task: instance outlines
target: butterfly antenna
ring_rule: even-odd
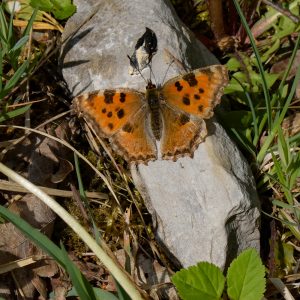
[[[137,70],[139,74],[143,79],[147,84],[147,81],[143,75],[142,74],[139,68],[138,67],[129,55],[127,55],[128,58],[132,67],[136,70]]]
[[[156,86],[157,84],[157,83],[152,67],[152,62],[151,60],[149,64],[148,64],[150,71],[150,83],[151,81],[151,76],[153,76],[153,79],[155,83]]]
[[[164,82],[166,78],[168,72],[171,66],[174,62],[174,58],[169,64],[164,76],[161,84],[163,85]]]

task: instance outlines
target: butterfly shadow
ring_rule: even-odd
[[[79,41],[90,33],[93,29],[94,28],[89,28],[79,33],[78,32],[74,32],[71,36],[68,37],[62,42],[66,44],[65,45],[63,48],[63,50],[60,55],[60,65],[62,69],[70,68],[89,62],[89,60],[82,60],[70,61],[66,63],[63,63],[67,54]]]

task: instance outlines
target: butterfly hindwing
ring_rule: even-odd
[[[141,111],[137,114],[124,125],[116,134],[112,136],[109,140],[113,148],[116,152],[122,156],[129,162],[133,162],[138,163],[142,162],[146,164],[149,161],[157,159],[157,151],[155,141],[153,137],[149,135],[146,126],[147,114],[149,113],[145,107],[145,110]]]
[[[210,118],[213,114],[213,109],[220,101],[223,91],[224,86],[227,84],[228,80],[227,69],[221,65],[214,65],[205,68],[197,69],[183,75],[178,76],[169,80],[162,86],[161,91],[163,97],[167,103],[185,112],[205,119]]]
[[[180,157],[188,155],[192,157],[194,152],[197,147],[204,139],[207,134],[205,122],[203,119],[194,116],[180,111],[171,107],[167,105],[162,105],[161,110],[163,118],[163,136],[161,142],[160,149],[163,159],[167,159],[176,161]]]

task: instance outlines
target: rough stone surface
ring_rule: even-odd
[[[212,262],[224,268],[236,254],[248,247],[259,248],[259,235],[258,226],[259,214],[257,196],[251,172],[245,160],[219,124],[214,119],[207,122],[209,135],[196,151],[193,159],[186,157],[175,162],[161,161],[150,162],[148,166],[140,165],[131,169],[135,183],[143,196],[156,226],[158,239],[178,264],[187,267],[203,260]],[[68,21],[64,35],[64,39],[75,31],[74,35],[66,42],[62,51],[63,74],[74,96],[89,91],[106,88],[127,87],[145,91],[145,82],[139,75],[131,76],[127,73],[129,64],[127,54],[131,55],[137,40],[145,31],[145,27],[149,27],[156,33],[158,40],[158,51],[153,60],[153,71],[158,84],[164,78],[169,63],[164,54],[166,49],[176,58],[192,69],[207,65],[218,63],[214,56],[188,31],[178,18],[168,1],[156,0],[150,1],[134,0],[90,1],[75,0],[78,12]],[[167,74],[167,79],[178,74],[178,68],[173,64]],[[144,70],[143,75],[148,78],[148,70]],[[84,23],[79,31],[77,27]]]

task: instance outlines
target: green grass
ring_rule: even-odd
[[[25,45],[29,42],[29,36],[37,11],[34,11],[25,29],[19,39],[15,36],[13,28],[13,14],[11,14],[8,22],[3,9],[3,5],[0,5],[0,107],[2,108],[0,112],[0,123],[8,119],[13,118],[25,113],[30,107],[29,105],[16,109],[9,109],[8,107],[11,103],[10,93],[17,88],[21,81],[28,76],[33,65],[28,58],[23,58]]]
[[[226,90],[227,95],[238,109],[220,117],[227,130],[240,146],[250,162],[256,178],[260,198],[268,199],[268,203],[272,208],[272,215],[262,212],[277,221],[284,243],[280,247],[280,235],[275,244],[278,249],[273,262],[276,266],[278,275],[283,270],[287,261],[291,262],[291,256],[296,262],[297,256],[292,249],[286,250],[287,240],[299,246],[300,238],[299,224],[300,220],[299,199],[299,184],[297,180],[300,176],[300,156],[299,152],[300,140],[300,134],[289,136],[283,132],[282,125],[285,118],[296,113],[298,108],[291,108],[291,104],[295,97],[297,85],[300,80],[300,67],[295,58],[300,45],[299,27],[295,26],[297,37],[294,41],[293,48],[289,53],[289,60],[285,69],[279,74],[272,74],[270,70],[272,57],[267,57],[268,51],[263,48],[258,49],[257,44],[239,6],[238,2],[234,0],[236,8],[250,41],[253,54],[249,55],[239,52],[232,54],[228,62],[228,67],[231,73],[231,81]],[[272,42],[281,38],[286,28],[280,28],[273,24],[277,31],[273,32]],[[292,65],[297,63],[298,67],[292,80],[288,80]],[[286,44],[282,49],[291,49]],[[286,15],[280,17],[287,19]],[[265,33],[266,40],[269,35]]]

